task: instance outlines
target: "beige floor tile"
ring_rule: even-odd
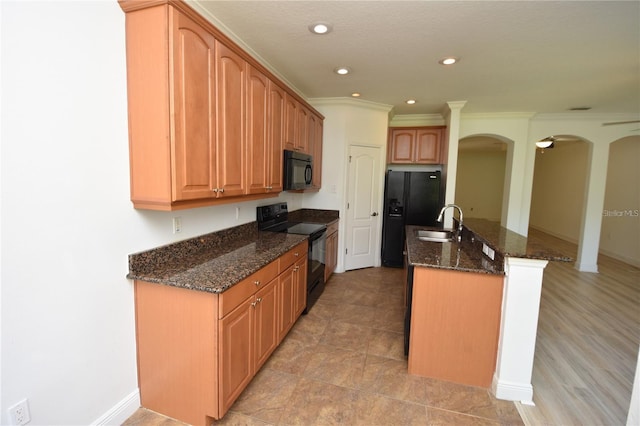
[[[384,395],[392,398],[425,405],[426,395],[426,379],[408,374],[406,361],[402,361],[371,355],[367,355],[362,381],[360,387],[363,391]]]
[[[304,373],[304,377],[322,381],[348,388],[356,388],[361,383],[366,355],[365,353],[346,350],[334,346],[318,345],[311,356]]]
[[[484,418],[491,421],[499,422],[498,413],[498,409],[494,398],[489,393],[487,389],[468,386],[432,379],[427,379],[427,393],[426,404],[431,407],[462,413]]]
[[[427,411],[428,420],[426,424],[429,426],[495,426],[501,425],[498,422],[479,417],[472,416],[451,411],[442,410],[429,407]]]
[[[320,340],[321,344],[336,346],[344,349],[362,352],[366,352],[373,329],[359,325],[340,322],[330,322]]]
[[[404,337],[402,333],[380,330],[376,330],[372,335],[367,351],[368,354],[383,357],[395,359],[401,361],[405,361],[404,350]]]
[[[282,414],[287,407],[292,396],[298,384],[300,377],[293,375],[268,369],[264,369],[259,372],[233,405],[230,411],[269,423],[277,424]]]
[[[388,426],[392,426],[425,425],[427,420],[426,407],[423,405],[416,404],[387,397],[383,395],[361,392],[358,399],[355,411],[355,425]]]
[[[355,423],[354,410],[359,394],[354,390],[318,381],[302,378],[299,383],[287,407],[280,420],[280,424],[287,425],[303,425],[307,426],[318,425],[349,425]]]

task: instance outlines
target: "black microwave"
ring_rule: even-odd
[[[302,153],[288,150],[284,150],[283,183],[284,190],[298,190],[310,188],[312,183],[313,169],[313,163],[312,156]]]

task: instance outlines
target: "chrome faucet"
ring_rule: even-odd
[[[459,213],[458,229],[457,236],[457,241],[459,242],[461,241],[463,222],[463,214],[462,209],[458,206],[454,204],[446,204],[441,210],[437,218],[437,222],[442,222],[443,220],[443,216],[446,209],[450,207],[453,208],[457,209]]]

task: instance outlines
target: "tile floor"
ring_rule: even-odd
[[[403,309],[402,270],[391,268],[368,268],[332,275],[321,298],[307,315],[301,317],[288,335],[223,419],[214,425],[514,425],[523,425],[514,403],[494,399],[488,390],[408,375],[406,358],[403,353]],[[177,426],[183,424],[141,408],[124,424],[128,426],[141,425]]]

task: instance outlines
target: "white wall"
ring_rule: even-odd
[[[610,145],[610,150],[600,244],[600,252],[628,263],[640,267],[640,137],[628,137],[615,142]]]
[[[501,218],[505,174],[506,156],[506,151],[497,151],[475,150],[471,149],[458,151],[458,162],[456,182],[456,202],[463,210],[465,218],[481,218],[499,222]]]
[[[532,195],[530,221],[530,226],[569,241],[577,244],[580,238],[581,224],[581,216],[584,203],[589,144],[582,141],[578,142],[558,141],[552,149],[536,150],[536,157]]]
[[[129,201],[128,151],[124,15],[116,1],[72,2],[0,2],[2,39],[1,250],[1,411],[0,423],[8,424],[7,407],[28,397],[32,424],[85,425],[98,420],[119,423],[138,405],[132,281],[126,280],[128,254],[255,220],[255,205],[273,203],[274,199],[174,212],[136,211]],[[302,196],[283,193],[279,199],[288,201],[292,210],[302,207]],[[172,216],[182,216],[183,233],[172,235]]]
[[[382,211],[382,195],[384,191],[384,173],[386,161],[387,130],[389,106],[364,101],[345,98],[316,98],[309,101],[317,110],[325,116],[323,131],[323,152],[322,189],[317,193],[305,194],[303,202],[305,208],[331,209],[339,210],[340,216],[337,272],[344,272],[344,241],[346,221],[346,197],[348,161],[348,151],[350,145],[356,145],[379,146],[381,154],[380,174],[378,180],[380,199],[380,211]],[[376,231],[378,235],[376,241],[376,252],[380,252],[381,218]],[[376,259],[379,265],[380,259]]]

